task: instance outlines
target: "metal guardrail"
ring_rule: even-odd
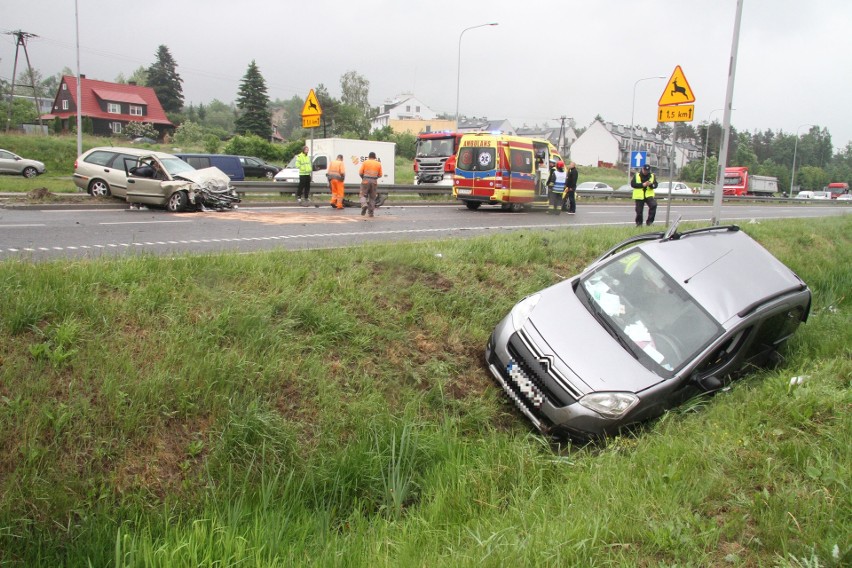
[[[431,184],[379,184],[377,192],[392,195],[409,195],[416,194],[421,196],[434,195],[441,195],[450,196],[452,192],[452,186]],[[243,194],[252,193],[265,194],[295,195],[299,183],[285,182],[257,181],[240,181],[232,183],[238,193]],[[742,202],[747,200],[765,203],[819,203],[819,201],[793,199],[782,197],[742,196],[738,197],[724,197],[723,201]],[[622,200],[632,200],[632,193],[628,191],[613,191],[609,192],[577,190],[578,195],[582,197]],[[656,194],[657,200],[664,201],[668,199],[688,201],[713,201],[713,194],[703,194]],[[330,188],[324,184],[312,183],[311,193],[322,194],[330,194]],[[359,184],[346,184],[343,192],[348,195],[358,195],[360,188]]]

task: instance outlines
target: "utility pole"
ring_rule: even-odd
[[[8,32],[7,35],[13,35],[16,39],[16,47],[15,58],[13,66],[13,72],[10,83],[10,92],[6,131],[9,132],[11,128],[12,108],[16,83],[17,66],[20,48],[23,47],[25,57],[29,73],[30,85],[32,89],[35,102],[36,112],[38,117],[39,125],[42,126],[41,112],[40,107],[40,99],[34,83],[34,77],[28,54],[26,43],[27,39],[39,36],[19,30],[12,32]]]
[[[572,121],[572,119],[563,115],[558,118],[553,120],[560,120],[560,128],[558,137],[557,142],[557,147],[563,159],[567,159],[567,147],[565,127],[565,120]]]

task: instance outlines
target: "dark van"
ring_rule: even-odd
[[[194,154],[176,153],[175,155],[198,170],[210,167],[216,167],[224,172],[233,181],[242,181],[246,178],[243,167],[238,156],[233,155],[213,154]]]

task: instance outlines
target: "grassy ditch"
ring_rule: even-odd
[[[621,228],[512,233],[497,237],[318,251],[37,263],[0,262],[0,487],[0,564],[16,566],[208,566],[212,565],[483,566],[837,566],[850,564],[852,440],[851,354],[852,216],[840,218],[767,222],[743,227],[807,280],[815,293],[811,318],[792,340],[781,369],[753,373],[728,392],[668,414],[637,435],[586,447],[554,447],[534,431],[498,390],[484,367],[483,348],[493,326],[520,297],[578,271],[598,253],[634,231]],[[802,385],[790,386],[792,376],[807,376]]]

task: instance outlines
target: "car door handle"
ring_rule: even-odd
[[[135,182],[136,181],[132,179],[128,179],[127,182],[129,184],[134,184]]]

